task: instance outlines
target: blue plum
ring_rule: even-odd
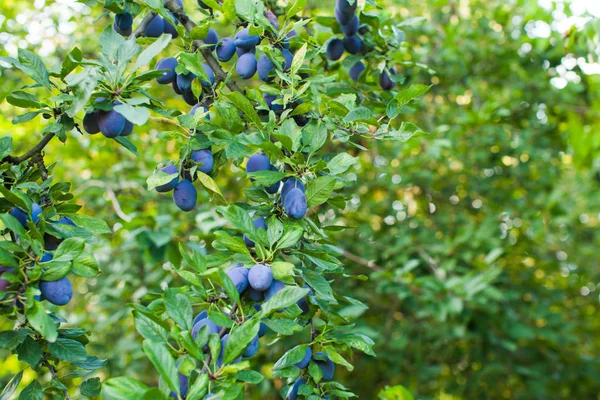
[[[327,57],[332,60],[335,61],[341,58],[344,52],[344,41],[338,38],[334,38],[328,43],[326,51]]]
[[[171,23],[168,19],[163,19],[164,25],[164,33],[171,34],[173,39],[178,37],[178,33],[176,29]],[[179,22],[173,13],[169,12],[173,19],[178,24]]]
[[[342,30],[346,36],[352,36],[356,34],[358,30],[359,26],[359,19],[355,14],[352,19],[348,24],[340,26]]]
[[[183,94],[183,90],[180,89],[177,84],[177,80],[175,79],[172,83],[172,87],[175,93],[179,95],[181,95]]]
[[[227,62],[232,58],[236,51],[236,47],[233,38],[223,38],[216,48],[216,54],[219,61],[223,62]]]
[[[90,134],[96,134],[100,132],[100,129],[98,123],[98,111],[92,111],[94,112],[86,113],[83,119],[83,126],[86,132]]]
[[[274,65],[267,55],[263,54],[259,59],[257,63],[257,69],[259,78],[265,82],[269,82],[273,80],[273,77],[270,77],[269,74],[274,67]]]
[[[202,65],[208,79],[208,81],[202,81],[202,85],[205,86],[209,87],[213,85],[215,80],[215,78],[213,70],[207,64],[203,63]]]
[[[275,29],[275,30],[279,30],[279,24],[277,16],[272,12],[272,11],[268,10],[264,12],[264,15],[266,18],[271,24]]]
[[[236,71],[239,76],[243,79],[248,79],[252,77],[256,73],[257,67],[257,63],[255,55],[251,53],[247,53],[240,56],[236,64]]]
[[[177,85],[180,89],[184,91],[192,89],[191,88],[193,80],[197,78],[197,77],[194,73],[188,72],[189,73],[177,75],[176,79]]]
[[[238,56],[238,57],[244,54],[249,53],[256,54],[256,48],[249,49],[249,50],[238,47],[236,47],[236,53]]]
[[[260,41],[260,37],[256,35],[249,35],[249,28],[245,28],[235,34],[234,42],[237,47],[247,50],[254,48]]]
[[[260,302],[264,300],[264,293],[256,290],[251,287],[248,287],[245,292],[245,293],[249,299],[253,301]]]
[[[197,193],[196,189],[193,185],[189,180],[184,179],[179,182],[175,187],[173,193],[173,199],[175,203],[181,210],[186,211],[191,211],[195,207],[197,199]]]
[[[259,344],[259,339],[258,335],[252,339],[250,343],[244,351],[242,356],[248,358],[253,356],[258,352]]]
[[[307,200],[304,193],[301,189],[297,188],[292,188],[287,194],[283,202],[284,209],[286,214],[291,218],[295,220],[301,219],[305,216],[307,209]]]
[[[306,379],[304,378],[298,378],[289,390],[286,399],[291,400],[296,400],[298,397],[299,388],[306,383]]]
[[[126,120],[124,128],[120,135],[121,136],[128,136],[132,133],[134,126],[130,121]]]
[[[230,336],[228,333],[221,338],[221,348],[220,353],[216,361],[216,364],[219,369],[223,364],[223,361],[225,349],[228,340]],[[242,357],[240,356],[231,363],[237,363],[241,361]]]
[[[207,5],[201,0],[197,0],[198,5],[203,9],[209,9],[211,8]]]
[[[309,364],[312,357],[312,350],[310,346],[307,346],[305,354],[302,360],[295,364],[294,365],[299,368],[302,369],[306,368]]]
[[[157,15],[150,21],[150,22],[146,27],[144,31],[144,35],[148,37],[158,37],[164,33],[164,20],[161,16]]]
[[[359,80],[360,76],[362,73],[366,68],[364,64],[360,61],[359,61],[352,66],[349,71],[349,75],[352,80],[357,81]]]
[[[202,320],[208,318],[208,314],[206,310],[205,310],[196,315],[196,316],[193,321],[192,326],[192,327],[197,323]]]
[[[200,99],[193,93],[192,89],[183,90],[182,97],[187,104],[190,105],[194,106],[199,103]]]
[[[129,13],[122,13],[118,14],[115,14],[113,28],[116,32],[123,36],[127,36],[131,35],[132,31],[132,27],[133,19],[132,15]]]
[[[173,190],[176,186],[178,182],[178,178],[177,176],[172,179],[172,180],[165,184],[155,187],[155,191],[162,193],[167,192]],[[166,173],[170,175],[177,173],[178,173],[178,169],[175,165],[171,164],[168,165],[161,169],[161,171]]]
[[[177,78],[177,74],[175,73],[175,69],[178,64],[177,60],[174,58],[163,58],[157,62],[156,67],[155,65],[155,70],[164,70],[162,76],[156,79],[159,84],[168,84],[173,82]]]
[[[194,115],[197,110],[201,107],[202,107],[202,113],[207,113],[205,117],[208,120],[210,120],[210,116],[208,108],[204,107],[206,106],[202,106],[199,104],[195,104],[190,111],[190,115]]]
[[[273,278],[273,274],[271,268],[265,265],[261,264],[256,264],[250,269],[248,277],[248,282],[250,286],[254,289],[258,291],[264,291],[270,288]]]
[[[237,266],[233,268],[229,269],[226,273],[236,287],[238,293],[243,293],[248,286],[248,276],[243,273]],[[246,268],[241,267],[245,270]]]
[[[106,137],[110,138],[114,138],[120,135],[123,131],[125,127],[126,121],[125,117],[120,114],[114,110],[107,111],[99,110],[98,119],[98,127],[100,128],[100,132]]]
[[[364,44],[362,40],[357,36],[346,36],[344,39],[344,46],[345,50],[349,52],[351,54],[355,55],[361,52],[364,48]]]
[[[210,28],[209,27],[207,35],[204,40],[203,40],[205,44],[212,45],[208,47],[212,50],[214,50],[216,46],[219,41],[218,35],[214,29]]]
[[[346,25],[351,22],[352,19],[356,12],[358,0],[336,0],[335,11],[335,16],[337,20],[340,25]]]
[[[190,158],[194,163],[198,164],[202,163],[202,165],[196,169],[206,174],[211,174],[214,164],[214,158],[212,152],[208,149],[201,150],[193,151]]]
[[[40,281],[39,288],[41,292],[42,298],[48,300],[50,303],[61,306],[65,305],[71,300],[73,293],[72,285],[66,276],[60,279],[55,281]]]
[[[387,91],[392,89],[396,86],[395,82],[391,80],[389,74],[394,75],[395,75],[395,73],[394,69],[391,69],[387,70],[383,70],[380,75],[379,78],[379,83],[382,89]]]
[[[259,338],[261,338],[266,334],[268,330],[268,326],[265,323],[261,322],[259,328],[258,334]]]
[[[208,318],[203,318],[205,319],[201,319],[193,325],[192,332],[192,336],[194,339],[197,337],[198,333],[202,327],[207,326],[208,328],[208,333],[210,334],[214,334],[219,332],[219,328],[213,321]]]
[[[278,192],[281,182],[282,181],[278,181],[276,182],[270,186],[265,188],[266,191],[271,194],[274,194]],[[271,165],[269,169],[272,171],[278,171],[278,170],[275,166]]]
[[[11,283],[6,279],[2,278],[3,274],[6,273],[12,273],[15,269],[4,266],[0,266],[0,292],[6,292],[8,288],[9,288]]]
[[[277,98],[276,96],[270,95],[265,93],[264,95],[263,93],[263,98],[267,104],[268,108],[273,111],[278,112],[283,110],[283,105],[281,104],[273,104],[273,103]]]
[[[314,355],[324,356],[327,360],[313,360],[321,370],[323,374],[322,381],[328,381],[332,380],[334,375],[335,369],[335,364],[331,360],[324,352],[318,352]]]
[[[291,67],[293,60],[293,55],[288,49],[284,49],[283,51],[282,49],[282,55],[284,59],[284,63],[282,64],[283,70],[287,72]]]
[[[20,208],[14,206],[9,212],[9,214],[16,218],[20,222],[23,227],[27,227],[27,223],[30,219],[29,214]],[[41,207],[38,204],[34,203],[32,205],[31,217],[34,224],[38,222],[39,218],[42,213]]]
[[[270,286],[265,292],[265,300],[269,300],[271,298],[277,293],[286,287],[286,286],[283,282],[273,279],[273,280]]]
[[[249,173],[258,171],[269,170],[271,165],[269,159],[266,155],[262,154],[255,154],[249,158],[246,164],[246,172]]]
[[[267,228],[264,217],[260,217],[253,220],[254,225],[256,229],[262,229],[267,230]],[[247,247],[254,247],[255,243],[244,235],[244,240]]]
[[[53,236],[48,233],[44,233],[44,249],[49,251],[55,250],[62,241],[62,239]],[[55,222],[50,223],[56,224],[76,226],[74,222],[70,218],[66,217],[61,217]]]
[[[300,180],[296,178],[289,178],[287,179],[286,179],[283,185],[281,192],[281,197],[282,203],[285,199],[285,198],[290,191],[295,188],[299,188],[302,192],[305,192],[305,188],[301,180]]]

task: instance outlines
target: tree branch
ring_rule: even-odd
[[[15,165],[19,164],[22,162],[27,160],[35,155],[40,153],[48,143],[55,135],[54,133],[50,133],[43,137],[41,141],[32,148],[29,151],[22,155],[17,157],[11,156],[7,156],[3,159],[1,163],[8,162]]]
[[[235,81],[231,80],[227,80],[227,75],[213,55],[209,47],[205,47],[203,41],[199,40],[194,40],[193,45],[194,49],[199,49],[202,55],[207,63],[213,71],[215,75],[215,84],[221,82],[225,82],[227,86],[231,91],[244,93],[244,91],[238,87]],[[164,6],[173,13],[178,21],[182,23],[182,24],[188,33],[197,26],[188,16],[182,8],[176,2],[176,0],[164,0]]]
[[[53,366],[46,360],[44,360],[44,364],[49,370],[53,378],[60,382],[60,380]],[[65,397],[69,400],[72,400],[67,390],[64,390],[63,393]]]
[[[347,250],[337,247],[335,248],[344,254],[343,255],[343,256],[359,264],[363,265],[367,267],[375,270],[380,271],[384,269],[383,267],[378,265],[372,261],[370,261],[354,254],[347,251]]]

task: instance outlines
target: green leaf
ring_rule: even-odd
[[[165,306],[168,313],[170,315],[174,322],[184,329],[190,330],[192,328],[193,312],[191,304],[187,296],[183,294],[179,293],[172,289],[167,289],[164,301]]]
[[[302,47],[298,50],[296,52],[294,55],[293,59],[290,73],[295,74],[301,67],[304,61],[306,55],[307,49],[307,43],[304,43]],[[297,6],[299,2],[300,3],[304,3],[307,1],[305,0],[297,0],[297,1],[294,6]]]
[[[395,99],[399,102],[400,106],[405,104],[429,91],[433,85],[412,84],[409,88],[403,90],[396,94]]]
[[[23,48],[18,48],[18,59],[20,63],[20,69],[27,75],[35,81],[41,85],[46,87],[47,89],[51,88],[48,71],[46,67],[39,56]]]
[[[133,312],[136,330],[145,338],[154,341],[158,342],[164,340],[168,337],[168,332],[166,328],[158,321],[154,319],[150,316],[143,313],[138,310],[134,310]]]
[[[114,110],[126,118],[130,122],[136,125],[141,126],[145,124],[149,120],[150,113],[148,109],[144,107],[134,107],[128,104],[121,104],[114,106]]]
[[[13,151],[12,142],[12,138],[11,136],[8,136],[0,138],[0,161],[4,159],[7,156]]]
[[[40,344],[35,340],[28,335],[23,342],[18,346],[16,350],[19,360],[26,362],[32,367],[34,367],[39,363],[42,358],[42,348]]]
[[[287,262],[281,262],[273,262],[271,265],[273,276],[276,280],[286,281],[288,277],[294,277],[294,264]]]
[[[163,34],[151,44],[140,54],[135,63],[134,70],[136,70],[142,67],[149,65],[153,58],[157,56],[163,50],[168,46],[172,38],[171,34]]]
[[[9,400],[14,392],[15,392],[18,386],[21,381],[23,373],[23,369],[13,376],[13,377],[7,384],[0,395],[0,400]]]
[[[57,249],[54,253],[53,257],[53,261],[57,262],[61,262],[70,261],[76,258],[83,252],[85,245],[84,240],[80,238],[72,237],[74,238],[68,238],[61,242]]]
[[[83,228],[89,231],[94,234],[98,235],[107,233],[111,233],[112,231],[108,226],[105,221],[100,219],[84,215],[68,214],[67,216],[79,227]]]
[[[360,120],[367,120],[372,117],[372,113],[371,110],[365,107],[357,107],[349,112],[344,118],[343,120],[348,123]]]
[[[208,374],[199,374],[193,383],[190,387],[187,395],[185,400],[199,400],[203,399],[206,394],[208,390],[208,385],[209,381]]]
[[[306,269],[301,272],[302,277],[306,282],[315,292],[316,297],[321,299],[329,303],[338,303],[334,297],[331,287],[329,283],[323,276],[323,275],[316,271]]]
[[[252,178],[259,184],[265,186],[270,186],[284,178],[287,174],[285,172],[266,170],[258,171],[247,173],[248,177]]]
[[[12,124],[17,124],[29,121],[31,120],[41,113],[45,111],[43,110],[38,110],[34,111],[23,114],[17,116],[12,120]]]
[[[49,352],[56,357],[63,360],[70,361],[81,361],[87,357],[87,353],[85,347],[78,341],[71,339],[63,338],[59,338],[53,343],[49,343],[48,348]]]
[[[249,371],[240,371],[236,373],[236,378],[241,381],[244,382],[253,384],[257,384],[261,383],[264,379],[264,376],[260,373],[256,371],[251,370]]]
[[[282,124],[279,131],[279,136],[284,135],[290,139],[291,145],[286,147],[291,151],[295,151],[299,148],[301,136],[301,131],[294,119],[290,118],[285,120]]]
[[[102,394],[107,397],[117,400],[129,400],[142,397],[144,393],[148,390],[148,386],[134,379],[125,377],[119,377],[106,380],[102,386]]]
[[[19,400],[43,400],[43,390],[41,384],[37,380],[33,380],[28,386],[23,389],[19,396]]]
[[[63,61],[60,74],[61,78],[63,78],[72,72],[79,64],[83,58],[83,54],[79,48],[75,47],[65,58]]]
[[[29,329],[22,329],[18,330],[6,330],[0,332],[0,348],[3,348],[11,350],[12,349],[24,341],[32,331]]]
[[[229,363],[238,357],[246,348],[249,345],[253,338],[257,336],[260,326],[260,319],[254,318],[231,330],[230,336],[226,343],[223,362],[225,364]]]
[[[292,366],[297,363],[303,360],[304,356],[305,356],[308,345],[304,344],[303,345],[299,345],[286,352],[274,365],[272,369],[275,371],[283,369]]]
[[[319,120],[317,121],[312,121],[302,129],[302,141],[304,145],[304,150],[310,152],[314,152],[320,149],[324,144],[327,138],[327,129],[325,125]]]
[[[33,306],[27,311],[26,315],[28,319],[31,326],[44,337],[47,341],[52,342],[56,341],[57,335],[57,329],[53,321],[47,313],[40,302],[34,302]]]
[[[81,394],[88,396],[97,396],[99,395],[101,390],[101,386],[100,379],[96,377],[97,378],[91,378],[85,381],[81,384],[80,390]]]
[[[336,179],[332,177],[328,176],[321,176],[309,182],[306,188],[306,195],[307,203],[309,207],[319,205],[327,201],[333,192],[335,187]]]
[[[200,171],[196,171],[197,176],[199,181],[208,191],[213,193],[220,204],[227,204],[226,200],[215,181],[208,175]]]
[[[175,361],[169,351],[163,343],[156,343],[149,340],[144,340],[143,345],[143,350],[169,388],[176,393],[180,392],[178,373]]]
[[[358,157],[353,157],[347,153],[338,153],[334,158],[327,162],[327,167],[332,175],[336,175],[345,172],[349,167],[353,165],[358,161]]]
[[[113,139],[120,144],[132,153],[137,156],[139,156],[140,155],[135,145],[129,141],[126,137],[120,136],[117,137]]]
[[[112,25],[108,25],[103,31],[99,38],[99,40],[103,50],[103,53],[111,59],[116,59],[118,50],[121,45],[125,42],[125,39],[112,28]]]
[[[24,108],[40,108],[41,104],[36,97],[30,94],[23,91],[16,91],[7,97],[7,102],[17,107]]]
[[[354,370],[354,366],[347,361],[337,352],[332,348],[332,347],[328,346],[324,349],[325,352],[334,363],[344,366],[348,371],[352,371]]]
[[[249,119],[255,124],[258,129],[262,130],[262,123],[260,118],[255,108],[249,100],[242,94],[238,92],[233,92],[225,95],[231,102],[243,112],[244,112]],[[241,0],[243,2],[249,0]],[[240,0],[236,1],[239,3]]]
[[[283,249],[288,248],[293,246],[301,239],[304,232],[303,228],[297,224],[287,224],[284,228],[284,232],[277,244],[277,249]]]
[[[267,316],[274,311],[288,307],[294,304],[309,293],[309,289],[302,288],[298,287],[292,287],[288,286],[277,293],[267,301],[264,304],[263,302],[260,314],[264,316]]]
[[[97,276],[100,272],[99,266],[96,259],[92,254],[88,253],[83,253],[76,258],[73,262],[71,270],[74,274],[87,278],[93,278]]]
[[[307,0],[296,0],[289,8],[287,11],[287,18],[290,19],[291,17],[295,15],[305,7],[306,1]]]
[[[168,174],[164,172],[159,170],[154,173],[155,174],[150,175],[147,179],[148,190],[152,190],[157,187],[168,183],[172,181],[173,179],[178,177],[178,171],[172,174]]]

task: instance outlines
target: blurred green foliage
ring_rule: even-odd
[[[527,0],[416,1],[386,0],[385,11],[406,18],[406,56],[432,67],[433,71],[408,64],[404,72],[409,83],[435,84],[419,101],[404,106],[410,119],[432,134],[404,144],[380,143],[367,152],[355,152],[362,162],[353,169],[358,179],[345,213],[330,212],[325,217],[329,223],[357,227],[337,235],[353,273],[368,275],[370,280],[337,281],[337,291],[351,293],[370,308],[347,307],[346,314],[361,315],[361,330],[376,341],[377,359],[361,355],[354,360],[355,371],[339,378],[362,398],[371,399],[387,385],[404,385],[418,399],[500,399],[597,398],[600,391],[600,350],[598,313],[600,188],[599,75],[584,72],[598,59],[599,20],[557,32],[553,15],[572,14],[567,4],[549,10]],[[211,232],[225,223],[206,201],[196,214],[182,218],[169,198],[145,190],[145,182],[157,163],[178,151],[156,140],[156,128],[148,124],[146,132],[138,128],[134,140],[142,156],[136,157],[99,137],[73,135],[65,145],[55,141],[48,148],[47,162],[57,162],[55,172],[60,180],[71,181],[85,213],[106,220],[115,233],[93,245],[102,273],[97,279],[75,282],[77,302],[67,306],[68,319],[92,332],[88,352],[110,360],[102,372],[105,377],[125,375],[156,385],[154,370],[145,357],[127,304],[177,279],[171,267],[178,262],[177,243],[189,240],[201,251],[210,252]],[[98,34],[110,21],[78,3],[67,6],[69,13],[50,0],[41,9],[31,10],[31,2],[11,0],[4,2],[0,56],[9,54],[10,43],[36,50],[44,47],[43,36],[56,48],[43,59],[55,66],[76,42],[86,54],[95,54]],[[24,151],[39,139],[31,124],[13,126],[10,121],[18,112],[4,101],[0,102],[0,133],[14,136],[16,145]],[[290,347],[284,340],[263,348],[254,361],[269,377],[271,362]],[[248,184],[224,172],[216,180],[230,201]],[[20,74],[0,68],[0,100],[22,83]],[[15,357],[0,356],[1,387],[20,369]],[[269,399],[282,382],[265,380],[247,397]],[[328,14],[333,2],[310,2],[304,16]],[[58,22],[76,25],[71,34],[52,35],[52,27]],[[402,391],[386,390],[380,398],[403,398]],[[35,41],[26,38],[37,25],[44,27]],[[180,99],[171,99],[169,106],[188,109]],[[8,321],[0,318],[0,329],[9,329]]]

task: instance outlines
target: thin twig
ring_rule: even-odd
[[[214,57],[209,47],[206,47],[204,42],[200,40],[195,40],[193,43],[194,49],[199,49],[205,60],[215,74],[215,84],[221,82],[225,82],[227,86],[231,91],[245,93],[237,85],[235,81],[231,80],[227,80],[227,74],[221,67],[218,61]],[[164,6],[173,13],[178,21],[182,23],[187,32],[189,32],[196,27],[196,24],[192,21],[190,19],[183,9],[176,2],[176,0],[164,0]]]
[[[4,158],[1,163],[8,162],[15,165],[19,164],[24,161],[27,160],[35,155],[40,153],[48,143],[55,135],[54,133],[49,133],[41,139],[41,141],[23,155],[15,157],[9,155]]]
[[[336,248],[338,251],[342,252],[343,256],[357,263],[365,266],[374,270],[380,271],[384,269],[383,267],[373,262],[352,253],[351,253],[344,249],[337,247]]]
[[[60,380],[53,366],[46,360],[44,360],[44,364],[49,370],[54,379],[56,379],[57,381],[61,381]],[[65,397],[69,400],[72,400],[67,390],[64,390],[63,393]]]

